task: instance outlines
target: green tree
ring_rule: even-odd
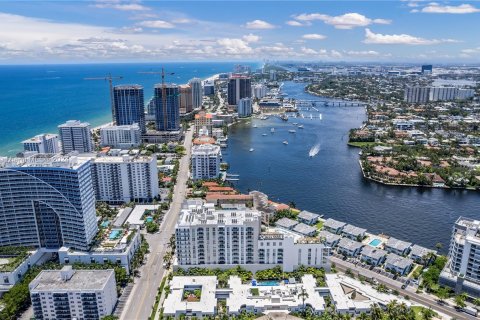
[[[423,320],[429,320],[433,319],[433,317],[437,314],[430,308],[423,308],[421,312],[421,316]]]
[[[383,320],[384,316],[384,312],[383,311],[379,306],[379,305],[375,303],[371,305],[371,312],[370,316],[371,320]]]
[[[304,287],[302,287],[301,291],[298,295],[298,297],[302,299],[303,312],[305,316],[306,313],[305,304],[305,299],[309,297],[308,293],[306,292]]]
[[[467,297],[465,293],[462,293],[462,294],[455,296],[454,301],[455,299],[455,303],[458,308],[464,308],[466,305],[465,301]]]

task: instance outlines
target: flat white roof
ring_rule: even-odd
[[[391,301],[396,300],[400,302],[404,302],[410,306],[409,302],[395,295],[378,292],[376,289],[369,285],[363,284],[357,280],[341,274],[325,274],[326,279],[325,280],[336,308],[339,311],[352,311],[352,309],[359,311],[363,311],[370,310],[371,304],[374,303],[385,306]]]
[[[130,214],[127,220],[127,222],[131,225],[143,225],[144,221],[144,220],[141,219],[143,215],[146,210],[155,210],[160,206],[158,205],[136,205],[133,210]]]
[[[216,291],[217,277],[215,276],[174,276],[170,282],[170,293],[163,303],[164,309],[164,314],[169,315],[173,315],[177,313],[186,313],[186,309],[193,313],[214,314],[217,303],[217,300],[215,296]],[[201,293],[200,300],[196,302],[187,301],[183,298],[185,289],[193,290],[200,289]]]

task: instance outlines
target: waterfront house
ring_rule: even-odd
[[[287,218],[281,218],[274,224],[278,227],[280,227],[288,230],[292,230],[298,223],[297,221]]]
[[[361,241],[365,237],[366,229],[360,228],[353,225],[348,224],[344,226],[342,231],[342,235],[352,240]]]
[[[298,223],[293,227],[293,231],[303,235],[306,236],[312,237],[315,236],[317,232],[317,228],[315,227],[313,227],[303,223]]]
[[[304,210],[298,214],[298,220],[303,223],[310,225],[313,225],[317,223],[320,216],[317,214]]]
[[[334,248],[338,245],[339,242],[342,237],[340,235],[334,234],[330,232],[323,230],[319,232],[319,237],[321,242],[322,242],[328,246]]]
[[[398,255],[405,256],[407,255],[412,245],[412,243],[406,242],[392,237],[391,236],[385,244],[385,250],[386,250],[390,253],[394,253]]]
[[[368,246],[363,247],[361,253],[360,259],[368,264],[376,266],[381,265],[385,259],[386,254],[388,253],[384,250],[380,249],[370,246],[366,245]]]
[[[337,252],[344,255],[353,257],[358,255],[360,252],[363,245],[362,243],[348,239],[349,238],[341,238],[339,242],[337,248]]]
[[[329,219],[326,220],[323,225],[323,228],[328,231],[335,234],[340,234],[343,228],[346,224],[346,223],[329,218]]]
[[[411,248],[410,254],[409,255],[411,259],[418,263],[424,264],[428,264],[430,263],[432,258],[428,258],[428,261],[425,260],[429,254],[433,253],[437,253],[435,251],[418,245],[414,244]]]
[[[398,255],[393,253],[389,253],[386,258],[385,265],[385,270],[395,273],[397,273],[403,276],[409,273],[412,268],[413,264],[413,260]]]

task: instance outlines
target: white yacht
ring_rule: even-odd
[[[272,132],[270,133],[272,133],[276,132],[275,131],[274,127],[273,129],[272,127],[270,131]]]
[[[254,150],[255,149],[251,148],[250,147],[249,152],[253,152]]]
[[[285,145],[288,145],[288,141],[284,140],[286,141],[283,141],[284,146]]]
[[[290,129],[292,130],[289,130],[290,133],[296,133],[296,130]]]

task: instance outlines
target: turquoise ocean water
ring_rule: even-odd
[[[113,84],[139,84],[144,86],[146,103],[152,95],[154,84],[160,82],[160,75],[138,73],[146,71],[160,71],[163,65],[166,71],[176,73],[166,78],[168,82],[182,84],[194,77],[206,78],[217,73],[229,72],[233,70],[235,63],[196,63],[177,63],[113,64],[67,65],[30,65],[0,66],[0,156],[13,156],[17,152],[22,150],[21,141],[40,133],[56,133],[58,125],[70,119],[76,119],[88,122],[95,126],[111,121],[108,82],[101,80],[83,80],[88,77],[102,77],[110,73],[115,76],[123,76],[122,80],[116,80]],[[249,63],[253,70],[261,65]]]

